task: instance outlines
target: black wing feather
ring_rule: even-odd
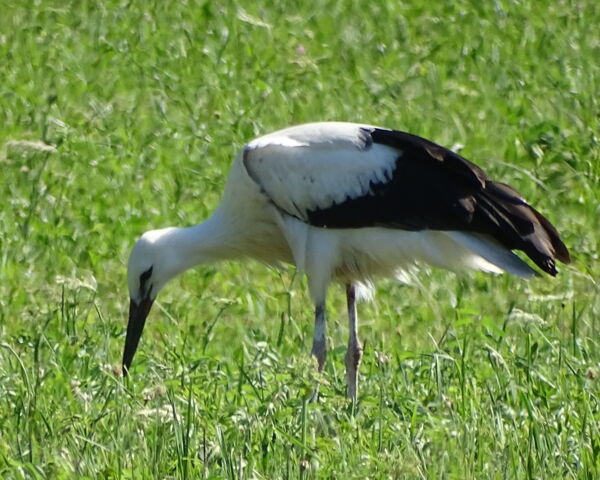
[[[555,258],[567,264],[570,260],[569,252],[551,223],[537,211],[527,204],[518,192],[508,185],[490,180],[482,169],[455,153],[423,138],[403,132],[375,128],[370,130],[372,142],[392,147],[400,151],[391,180],[381,183],[371,183],[371,194],[357,198],[351,198],[329,207],[307,211],[310,225],[326,228],[350,228],[383,227],[416,231],[425,229],[465,231],[490,235],[510,249],[522,250],[543,270],[552,275],[556,275]]]

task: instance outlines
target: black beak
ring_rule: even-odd
[[[132,298],[130,301],[129,318],[123,354],[122,366],[123,376],[127,376],[129,369],[138,346],[139,341],[149,312],[153,304],[153,300],[149,295],[138,304]]]

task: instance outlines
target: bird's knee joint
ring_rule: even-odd
[[[361,361],[363,354],[363,349],[362,345],[358,344],[359,345],[349,347],[347,351],[346,358],[346,363],[347,367],[354,367],[354,368],[358,367]]]
[[[317,341],[318,342],[314,342],[311,353],[315,358],[317,360],[318,370],[321,371],[323,370],[326,359],[327,354],[325,341],[321,342]]]

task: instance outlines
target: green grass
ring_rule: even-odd
[[[600,66],[600,4],[595,1],[397,2],[319,1],[278,2],[278,6],[261,7],[252,2],[24,1],[6,1],[0,17],[0,478],[73,478],[265,478],[595,479],[600,477],[600,292],[597,284],[600,219]],[[575,260],[556,277],[527,282],[514,278],[423,271],[419,286],[380,282],[375,304],[360,305],[360,334],[366,345],[359,402],[354,410],[344,397],[345,309],[341,289],[331,289],[329,308],[329,356],[319,403],[306,403],[316,377],[310,358],[312,309],[304,281],[295,279],[293,269],[279,272],[254,263],[204,267],[183,276],[163,292],[148,324],[129,380],[117,376],[127,317],[126,258],[137,237],[147,229],[201,222],[217,204],[234,153],[246,140],[283,126],[315,120],[361,121],[411,131],[448,146],[463,145],[463,154],[518,189],[557,225]]]

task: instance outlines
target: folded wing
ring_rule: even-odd
[[[479,238],[490,237],[508,249],[524,251],[542,270],[552,275],[556,274],[555,260],[569,263],[569,253],[552,224],[525,201],[519,193],[510,186],[489,179],[483,170],[459,155],[432,142],[411,134],[364,125],[337,123],[322,123],[295,127],[260,138],[247,145],[244,154],[244,164],[249,174],[276,206],[285,213],[315,227],[339,229],[377,227],[417,231],[422,230],[454,231],[478,234]]]

